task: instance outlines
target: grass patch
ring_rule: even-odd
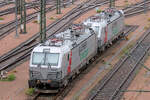
[[[130,44],[122,50],[120,54],[121,56],[119,57],[123,57],[124,55],[128,55],[130,50],[131,47],[132,49],[133,45],[134,44]]]
[[[125,2],[125,7],[128,7],[129,5],[128,0],[123,1]]]
[[[150,22],[150,18],[148,18],[149,23]]]
[[[35,20],[32,22],[37,24],[38,22],[39,21]]]
[[[8,79],[7,77],[8,81],[12,81],[16,79],[16,76],[13,74],[8,75]]]
[[[53,20],[54,20],[54,17],[51,17],[48,19]]]
[[[4,20],[4,18],[0,17],[0,20]]]
[[[8,74],[8,77],[4,79],[1,79],[1,81],[13,81],[17,78],[16,77],[14,74],[10,74],[9,76]]]
[[[130,5],[127,3],[126,2],[125,7],[128,7]]]
[[[107,62],[103,62],[103,64],[107,65],[111,65],[111,64]]]
[[[149,23],[143,28],[146,30],[148,30],[150,27],[150,23]]]
[[[99,9],[95,12],[100,13],[103,11]]]
[[[35,89],[33,88],[28,88],[25,92],[25,94],[31,96],[35,93]]]
[[[149,26],[145,26],[144,29],[147,30],[149,29]]]

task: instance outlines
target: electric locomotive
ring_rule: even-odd
[[[92,16],[83,22],[85,25],[89,26],[94,30],[97,35],[98,43],[98,48],[100,51],[104,51],[105,47],[110,44],[112,44],[112,41],[119,37],[123,32],[124,30],[124,14],[122,10],[117,10],[113,8],[109,8],[105,10],[100,13],[93,16]]]
[[[30,65],[29,72],[30,76],[29,83],[29,87],[33,87],[46,89],[51,88],[58,88],[63,86],[67,86],[69,78],[73,76],[76,73],[78,73],[80,68],[87,63],[90,59],[96,55],[97,51],[97,36],[94,31],[90,28],[82,24],[75,24],[65,31],[60,33],[53,36],[44,43],[39,45],[34,48],[31,54]]]
[[[29,87],[33,87],[38,89],[51,90],[55,90],[67,85],[69,81],[70,78],[79,73],[81,68],[86,64],[88,64],[91,59],[97,54],[97,51],[104,51],[105,47],[110,44],[123,33],[124,25],[124,15],[122,10],[111,9],[109,8],[96,15],[92,16],[86,20],[81,24],[74,24],[65,31],[54,35],[45,42],[38,45],[34,48],[31,54],[30,60],[29,77]]]

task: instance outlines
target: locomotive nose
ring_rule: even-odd
[[[32,79],[39,80],[53,80],[60,79],[62,76],[62,72],[60,71],[53,71],[49,69],[45,68],[37,68],[39,67],[30,69],[29,74],[30,72],[30,76]]]

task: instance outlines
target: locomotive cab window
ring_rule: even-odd
[[[57,53],[47,53],[46,56],[45,64],[47,65],[56,66],[58,65],[59,58],[59,54]]]
[[[33,55],[32,60],[32,64],[36,65],[40,64],[43,65],[44,63],[45,54],[41,52],[34,52]]]
[[[58,65],[59,57],[59,53],[49,53],[43,52],[45,53],[41,52],[34,52],[32,58],[32,64],[35,65],[44,65],[57,66]]]

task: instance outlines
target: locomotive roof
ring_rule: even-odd
[[[41,49],[41,51],[44,47],[44,49],[48,48],[46,49],[50,48],[54,50],[52,51],[56,51],[56,49],[60,52],[62,50],[71,49],[82,42],[83,41],[89,37],[93,34],[94,34],[94,31],[90,28],[82,24],[74,24],[65,31],[52,36],[50,39],[49,39],[44,43],[37,46],[34,50],[35,51],[39,50],[38,51]]]
[[[92,16],[86,20],[84,21],[86,22],[90,24],[91,23],[95,23],[93,24],[99,23],[100,24],[104,22],[104,21],[108,23],[110,23],[115,20],[121,16],[123,16],[123,12],[122,11],[111,8],[109,8],[105,10],[100,13],[93,16]]]

